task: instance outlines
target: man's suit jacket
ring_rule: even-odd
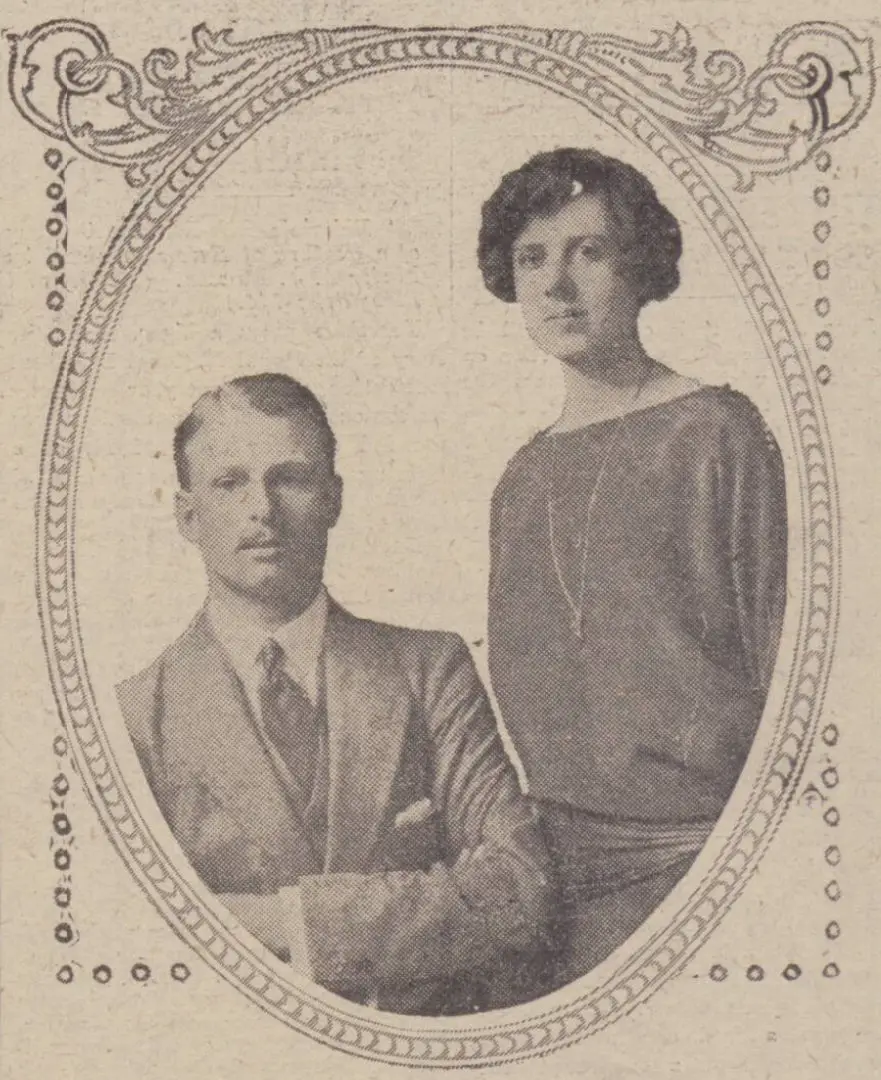
[[[549,869],[544,845],[499,738],[491,707],[464,642],[456,635],[413,630],[360,620],[331,603],[324,644],[324,685],[327,719],[327,844],[320,862],[250,712],[246,697],[203,612],[149,668],[120,685],[118,692],[126,722],[155,797],[178,842],[205,883],[215,892],[272,892],[294,883],[300,887],[309,959],[317,981],[352,1000],[373,1000],[391,1011],[439,1014],[493,1007],[523,997],[523,987],[505,987],[500,974],[541,946],[549,908]]]

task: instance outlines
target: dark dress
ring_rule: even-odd
[[[560,867],[567,912],[565,974],[568,979],[597,963],[645,919],[694,859],[737,782],[761,715],[776,655],[784,607],[787,539],[785,489],[780,451],[755,407],[740,392],[706,386],[671,401],[559,435],[540,433],[514,456],[498,485],[492,502],[488,640],[491,677],[505,725],[524,764],[531,796],[539,801]]]

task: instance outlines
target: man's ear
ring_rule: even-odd
[[[183,489],[177,489],[175,496],[175,513],[178,529],[182,536],[191,543],[198,543],[198,525],[192,493]]]
[[[339,475],[335,474],[332,479],[329,497],[329,520],[328,527],[333,528],[339,519],[342,507],[343,481]]]

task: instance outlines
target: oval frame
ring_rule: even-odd
[[[38,579],[41,616],[52,684],[88,790],[107,832],[134,876],[174,930],[226,979],[264,1009],[297,1030],[337,1049],[389,1063],[452,1067],[510,1063],[572,1044],[620,1019],[680,969],[731,906],[776,831],[806,760],[817,725],[832,657],[838,598],[838,517],[832,454],[805,347],[771,272],[732,203],[675,130],[612,77],[607,67],[589,56],[565,57],[531,40],[514,41],[500,30],[375,30],[368,42],[311,31],[314,48],[272,61],[174,155],[147,186],[110,243],[79,310],[59,374],[47,425],[38,504]],[[97,710],[78,627],[74,557],[76,477],[91,394],[118,316],[152,250],[207,179],[257,131],[294,105],[358,77],[404,69],[439,67],[479,70],[519,78],[577,102],[620,133],[646,147],[681,183],[738,284],[776,374],[797,456],[804,557],[797,639],[784,699],[757,784],[745,800],[736,827],[705,876],[665,930],[624,961],[603,986],[550,1010],[539,1001],[527,1019],[481,1018],[480,1027],[394,1025],[383,1013],[369,1019],[310,996],[227,931],[163,853],[135,806]]]

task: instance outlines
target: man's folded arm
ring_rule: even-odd
[[[538,942],[547,918],[548,880],[540,860],[529,855],[530,841],[525,834],[520,852],[488,842],[473,851],[464,851],[452,866],[439,863],[424,871],[393,871],[371,874],[334,874],[302,878],[299,886],[309,967],[319,983],[341,992],[368,990],[385,983],[412,982],[455,975],[464,972],[490,971],[503,952],[525,950]]]
[[[407,667],[419,673],[414,689],[422,698],[432,748],[434,780],[432,802],[439,815],[447,841],[447,858],[426,870],[401,870],[363,874],[333,874],[302,877],[298,885],[309,965],[319,983],[339,991],[365,991],[386,983],[412,982],[492,970],[503,953],[528,950],[540,943],[548,919],[551,887],[548,857],[530,806],[521,793],[516,776],[505,754],[488,700],[462,640],[445,634],[442,648],[418,667],[412,657]]]

